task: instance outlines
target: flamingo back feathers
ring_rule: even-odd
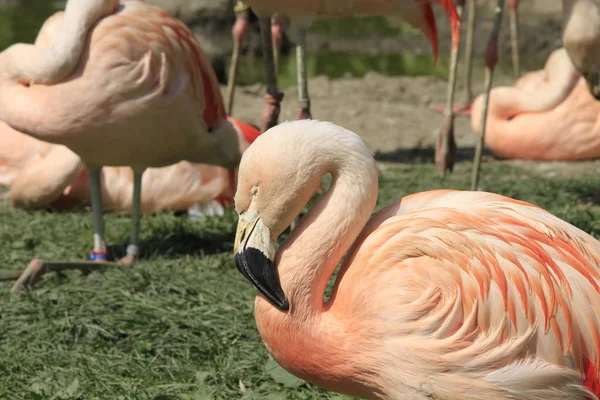
[[[600,365],[600,246],[594,238],[536,206],[490,193],[447,191],[430,191],[409,196],[383,210],[371,219],[357,240],[340,274],[332,307],[347,307],[352,315],[377,316],[380,320],[370,323],[374,335],[388,335],[389,347],[379,350],[395,353],[392,369],[405,354],[414,354],[413,361],[423,357],[423,366],[433,359],[455,379],[472,379],[487,382],[500,391],[490,398],[550,399],[600,397],[598,369]],[[382,301],[387,303],[386,310],[395,310],[394,315],[382,315],[380,309],[364,310],[364,306],[378,308]],[[359,297],[367,293],[376,298],[366,302]],[[347,268],[355,263],[361,267]]]
[[[126,1],[121,11],[101,21],[92,33],[93,50],[99,55],[94,62],[99,63],[103,61],[115,63],[118,58],[121,62],[134,61],[142,62],[147,54],[151,55],[150,66],[143,69],[145,77],[150,72],[153,76],[153,90],[162,85],[166,86],[162,91],[163,95],[173,95],[185,88],[184,79],[188,79],[194,96],[203,107],[200,111],[209,130],[217,128],[226,117],[225,107],[218,80],[210,62],[193,33],[183,22],[160,9],[137,1]],[[121,56],[103,57],[103,52],[116,50]],[[142,78],[132,73],[130,78],[141,84]],[[167,68],[158,66],[161,62],[167,64]],[[168,82],[160,82],[166,78]]]

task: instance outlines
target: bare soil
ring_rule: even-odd
[[[310,80],[309,88],[314,118],[332,121],[360,134],[380,161],[401,163],[432,162],[437,132],[442,122],[442,115],[431,109],[435,105],[444,104],[447,89],[445,80],[430,76],[416,77],[389,77],[370,72],[363,78],[346,78],[333,80],[320,76]],[[545,0],[523,0],[520,9],[520,53],[522,58],[533,57],[544,59],[555,49],[561,46],[561,3]],[[237,88],[233,115],[257,124],[263,105],[264,85],[254,85]],[[544,175],[580,175],[598,169],[600,161],[544,163],[512,160],[503,162],[533,169]],[[342,41],[326,40],[329,50],[350,50],[354,47],[371,48],[376,45],[385,47],[384,51],[416,49],[429,48],[428,44],[420,34],[408,39],[404,38],[396,42],[386,39],[385,43],[370,43],[373,39],[366,38],[351,45]],[[458,147],[458,162],[472,162],[476,137],[472,130],[469,118],[457,116],[455,123],[455,134]],[[482,57],[491,25],[493,0],[477,2],[481,5],[479,10],[475,52],[477,57]],[[279,121],[294,119],[297,111],[296,87],[283,88],[285,96]],[[506,17],[501,34],[500,58],[510,58],[508,21]],[[473,86],[474,94],[481,94],[483,86],[483,70],[477,67],[474,71]],[[498,71],[494,78],[494,85],[510,85],[515,79],[509,74]],[[456,100],[461,103],[465,98],[462,70],[460,66]],[[444,52],[444,43],[448,41],[449,31],[446,23],[440,23],[440,49]],[[312,47],[318,47],[319,37],[308,37]],[[442,12],[437,10],[442,21]]]

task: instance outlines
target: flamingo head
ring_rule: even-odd
[[[329,129],[331,124],[314,120],[303,120],[282,123],[268,130],[257,138],[244,153],[239,168],[237,190],[235,196],[235,207],[239,217],[234,249],[236,267],[274,306],[284,311],[289,309],[289,302],[282,288],[277,272],[275,258],[275,241],[300,213],[318,188],[322,176],[331,170],[331,160],[320,155],[314,148],[319,142],[318,130]],[[299,226],[291,234],[302,231]]]

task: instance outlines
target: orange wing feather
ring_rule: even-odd
[[[332,308],[340,307],[339,312],[378,316],[377,310],[363,310],[372,305],[395,303],[397,314],[370,324],[395,333],[405,341],[411,336],[428,349],[428,357],[439,351],[440,359],[456,361],[458,375],[462,364],[469,363],[476,352],[481,374],[501,368],[515,368],[516,362],[529,362],[531,356],[553,365],[572,366],[581,376],[581,384],[600,398],[600,262],[600,247],[596,239],[536,206],[490,193],[447,191],[430,191],[409,196],[383,210],[371,219],[355,243],[340,274]],[[359,296],[370,292],[376,299],[367,305]],[[439,348],[428,342],[436,338],[443,341]],[[386,276],[378,279],[366,274]]]
[[[421,5],[423,13],[423,17],[426,24],[423,32],[427,38],[431,41],[434,62],[437,60],[439,52],[438,30],[434,13],[430,1],[426,1]],[[452,45],[454,49],[458,44],[459,36],[459,17],[456,11],[456,8],[452,0],[433,0],[442,5],[450,20],[451,26]]]
[[[451,25],[451,31],[452,41],[453,47],[457,46],[459,39],[459,19],[454,2],[451,0],[434,0],[442,5],[444,9],[449,17]]]

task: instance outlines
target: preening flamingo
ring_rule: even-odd
[[[330,390],[370,399],[461,399],[465,400],[504,399],[536,400],[597,399],[600,394],[600,241],[534,205],[491,193],[444,190],[430,191],[407,196],[371,217],[377,199],[378,171],[373,157],[359,136],[332,123],[305,120],[282,123],[261,135],[242,156],[235,199],[239,220],[234,249],[237,268],[259,289],[254,309],[257,327],[267,349],[284,368],[299,377]],[[323,174],[332,174],[331,188],[307,213],[276,252],[274,242],[306,204]],[[345,258],[328,301],[324,301],[325,287],[341,259]]]
[[[91,204],[89,175],[81,159],[66,147],[41,141],[12,129],[6,124],[0,121],[0,185],[10,189],[6,193],[14,207],[27,208],[50,208],[57,211],[68,211],[81,206]],[[217,214],[221,215],[225,208],[233,204],[237,175],[237,170],[228,170],[219,166],[182,162],[161,168],[149,168],[142,178],[141,213],[151,213],[164,210],[188,210],[192,215]],[[101,190],[103,201],[103,209],[118,212],[130,212],[132,207],[133,173],[129,167],[104,167],[101,172]],[[242,147],[247,147],[259,134],[258,128],[234,119],[230,118],[239,136]]]
[[[597,0],[562,0],[563,28],[562,39],[563,45],[574,66],[585,79],[591,93],[596,99],[600,99],[600,5]],[[478,186],[481,161],[485,139],[489,98],[493,69],[489,73],[486,60],[486,80],[481,119],[481,128],[475,152],[471,190],[475,190]],[[497,60],[497,47],[494,53]]]
[[[580,160],[600,157],[600,103],[592,97],[585,81],[574,67],[565,49],[561,48],[553,52],[548,59],[543,70],[527,73],[511,87],[497,87],[491,90],[485,139],[486,146],[496,155],[500,157],[545,161],[568,160]],[[483,96],[479,96],[474,103],[471,121],[474,132],[480,132]]]
[[[387,16],[400,18],[422,31],[432,44],[434,57],[436,60],[438,52],[437,27],[432,8],[433,3],[441,4],[449,16],[452,26],[452,38],[457,41],[458,29],[458,19],[452,0],[405,0],[383,1],[360,0],[356,1],[342,0],[315,0],[296,2],[284,2],[276,0],[249,0],[245,2],[259,15],[266,82],[265,108],[261,116],[260,127],[262,132],[277,124],[280,110],[280,104],[283,95],[278,89],[276,71],[273,54],[272,23],[271,15],[277,13],[289,16],[297,26],[296,38],[297,46],[298,92],[300,107],[298,119],[311,119],[306,66],[306,30],[315,18],[335,18],[355,16]],[[248,25],[243,3],[238,3],[238,17],[233,29],[234,51],[230,73],[228,93],[233,93],[231,88],[235,81],[240,44]],[[280,35],[280,25],[275,25],[273,31]]]
[[[236,131],[227,120],[218,82],[210,63],[193,34],[185,24],[160,9],[138,1],[98,0],[69,0],[64,13],[54,14],[43,26],[54,39],[51,46],[16,44],[0,53],[0,118],[12,127],[38,139],[66,146],[78,155],[89,168],[94,225],[94,249],[90,257],[103,263],[107,257],[101,206],[100,178],[102,166],[131,166],[134,171],[134,182],[131,243],[122,262],[131,264],[137,256],[142,173],[146,168],[166,166],[183,160],[232,168],[236,168],[242,155]]]

